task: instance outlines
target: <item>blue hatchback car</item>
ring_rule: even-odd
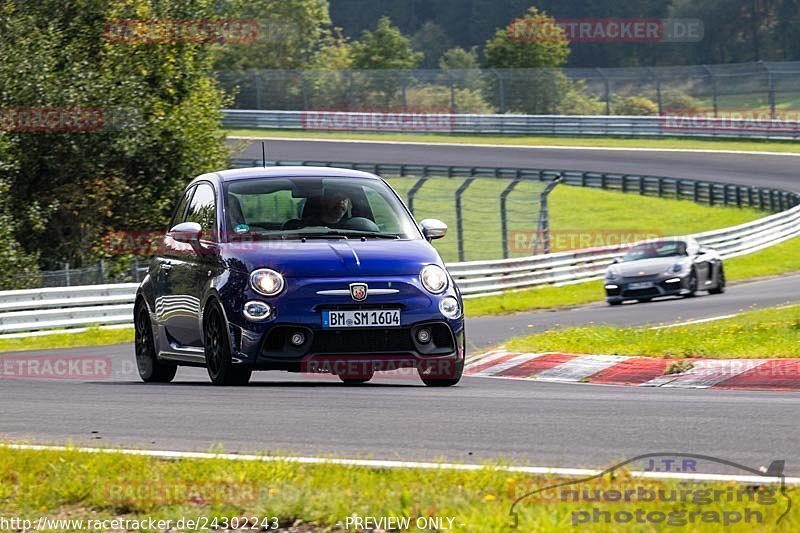
[[[432,218],[417,224],[397,193],[379,176],[359,171],[321,167],[274,167],[230,170],[198,176],[186,189],[176,206],[170,226],[138,290],[134,309],[136,361],[141,378],[147,382],[171,382],[179,365],[206,367],[214,385],[246,385],[255,369],[334,374],[346,383],[365,383],[378,371],[414,368],[427,386],[451,386],[461,379],[465,356],[465,336],[461,294],[430,241],[446,236],[447,226]]]

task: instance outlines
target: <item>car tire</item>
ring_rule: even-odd
[[[212,384],[223,386],[236,386],[245,385],[249,382],[252,372],[250,368],[237,368],[232,361],[230,345],[226,320],[218,303],[212,302],[206,310],[203,327],[206,367]]]
[[[342,374],[338,375],[339,379],[346,385],[358,385],[366,383],[370,381],[374,376],[374,372],[370,372],[372,373],[359,375],[351,374]]]
[[[447,387],[455,385],[460,381],[463,373],[464,361],[463,360],[447,365],[445,369],[440,369],[441,361],[432,362],[428,366],[424,363],[418,367],[419,376],[425,385],[429,387]]]
[[[709,290],[709,294],[715,295],[725,293],[726,281],[724,272],[724,268],[721,263],[718,271],[718,275],[717,285],[713,288]]]
[[[611,300],[607,301],[608,305],[613,306],[618,306],[622,304],[622,301],[620,300]]]
[[[135,344],[135,353],[138,372],[143,382],[150,383],[170,383],[174,378],[177,371],[177,366],[168,364],[158,360],[149,311],[143,300],[139,300],[134,310]]]
[[[697,291],[698,285],[698,278],[696,272],[692,269],[689,279],[688,293],[684,296],[690,298],[695,296]]]

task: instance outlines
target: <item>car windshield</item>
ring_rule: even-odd
[[[413,220],[392,190],[381,180],[352,177],[287,177],[283,178],[257,178],[228,182],[225,186],[225,209],[229,240],[268,238],[370,238],[407,239],[422,238]]]
[[[623,262],[627,262],[645,259],[657,258],[661,258],[686,255],[686,243],[682,241],[663,241],[659,242],[644,243],[636,245],[629,250],[623,258]]]

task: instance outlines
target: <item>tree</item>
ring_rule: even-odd
[[[412,69],[417,67],[423,59],[423,53],[413,51],[409,38],[393,25],[388,17],[381,17],[378,22],[374,31],[365,30],[362,34],[360,40],[352,44],[353,67],[357,69]]]
[[[572,87],[570,81],[556,68],[566,62],[569,55],[569,47],[562,29],[545,13],[531,7],[524,16],[511,22],[507,28],[497,30],[493,38],[487,41],[484,52],[486,66],[495,69],[516,69],[512,71],[496,71],[497,76],[502,77],[503,101],[508,109],[515,111],[536,114],[556,113],[559,101]],[[490,92],[494,93],[495,101],[500,101],[501,82],[495,79],[490,87]],[[536,71],[521,69],[537,69]]]
[[[217,18],[213,0],[198,0],[190,5],[180,0],[152,2],[145,0],[77,0],[67,8],[59,0],[2,0],[0,22],[0,79],[5,80],[0,95],[0,109],[56,108],[92,110],[102,118],[96,128],[79,131],[10,131],[8,152],[15,166],[6,171],[11,214],[18,223],[16,237],[28,253],[39,253],[41,267],[49,269],[66,262],[79,267],[111,253],[102,248],[102,237],[111,229],[164,229],[179,191],[196,175],[225,166],[227,153],[217,129],[226,98],[211,77],[210,44],[201,42],[115,42],[105,34],[107,23],[128,19],[173,21]]]
[[[229,10],[230,16],[241,19],[258,21],[258,36],[254,42],[234,43],[216,47],[215,70],[280,69],[302,68],[312,59],[324,40],[331,24],[327,0],[262,0],[255,2],[248,0],[231,0]]]
[[[498,29],[493,38],[486,42],[484,51],[486,66],[493,68],[528,68],[557,67],[563,65],[568,59],[570,50],[563,30],[556,25],[553,18],[535,8],[531,7],[522,18],[516,19],[506,28]]]
[[[445,51],[452,46],[452,42],[441,26],[431,21],[427,21],[413,36],[411,40],[414,49],[425,54],[421,67],[427,69],[431,69],[436,68],[439,61]]]

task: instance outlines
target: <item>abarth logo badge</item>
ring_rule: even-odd
[[[363,301],[367,298],[368,292],[368,285],[364,283],[354,283],[350,285],[350,292],[351,296],[354,301]]]

